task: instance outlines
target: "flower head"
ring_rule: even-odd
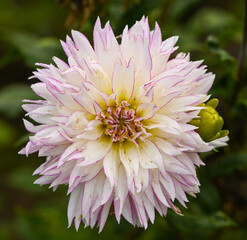
[[[82,221],[93,228],[97,222],[101,232],[109,214],[110,206],[114,207],[115,217],[119,223],[121,216],[134,225],[147,227],[149,221],[154,222],[155,208],[160,215],[166,215],[168,207],[180,214],[180,209],[173,204],[176,198],[184,207],[187,200],[186,194],[193,195],[199,191],[199,182],[196,175],[195,166],[203,165],[197,152],[210,151],[214,146],[210,142],[205,142],[195,129],[199,128],[190,123],[193,119],[200,118],[199,112],[206,107],[202,104],[210,98],[207,94],[214,81],[214,75],[206,72],[206,66],[202,65],[202,61],[190,61],[189,55],[181,53],[171,60],[170,55],[177,49],[176,44],[178,37],[172,37],[162,42],[160,27],[156,23],[154,31],[150,31],[147,18],[143,18],[130,29],[126,26],[121,36],[121,43],[118,42],[108,22],[102,30],[99,18],[94,27],[94,49],[86,38],[81,32],[72,31],[73,40],[69,37],[61,44],[68,58],[68,64],[55,57],[53,59],[56,65],[38,64],[43,67],[34,72],[34,77],[41,81],[33,84],[31,89],[44,100],[34,101],[26,100],[24,107],[28,116],[39,124],[36,126],[24,119],[26,129],[34,134],[21,153],[28,154],[39,151],[39,156],[46,156],[48,160],[33,173],[41,176],[35,183],[43,185],[48,184],[55,189],[60,185],[67,184],[70,197],[68,209],[69,226],[74,221],[77,230]],[[217,146],[224,145],[227,139],[218,139]]]

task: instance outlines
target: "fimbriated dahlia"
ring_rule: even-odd
[[[121,43],[119,44],[109,24],[102,29],[99,18],[94,26],[94,49],[86,38],[81,32],[72,31],[73,40],[69,37],[61,44],[68,58],[68,64],[55,57],[53,59],[56,65],[37,64],[42,67],[35,72],[33,76],[41,81],[32,85],[34,92],[44,99],[39,101],[25,100],[24,108],[28,116],[40,125],[36,126],[24,119],[27,130],[34,134],[21,152],[26,155],[38,151],[40,156],[45,156],[48,160],[33,173],[42,175],[35,183],[43,185],[48,184],[55,189],[60,185],[67,184],[70,197],[68,208],[68,218],[70,226],[73,220],[77,230],[82,220],[86,226],[94,227],[96,222],[101,232],[107,219],[111,205],[118,223],[122,215],[131,224],[147,228],[149,219],[153,224],[156,209],[160,215],[166,215],[168,207],[180,214],[180,209],[173,204],[176,198],[184,207],[187,200],[186,193],[193,195],[199,191],[199,182],[196,175],[195,167],[203,164],[197,153],[210,151],[214,146],[210,142],[205,142],[196,131],[198,127],[189,122],[199,117],[200,110],[204,108],[203,103],[209,99],[207,94],[214,80],[214,75],[206,72],[206,66],[201,65],[203,61],[190,61],[189,55],[182,53],[169,60],[170,55],[177,49],[176,44],[178,37],[172,37],[162,42],[160,27],[156,23],[154,31],[150,31],[147,18],[143,18],[130,29],[126,26],[121,36]],[[215,140],[217,146],[225,145],[225,137],[220,140]]]

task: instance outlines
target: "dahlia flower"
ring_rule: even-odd
[[[48,184],[55,189],[60,185],[68,185],[69,202],[68,207],[68,216],[69,226],[74,222],[77,230],[82,221],[86,226],[94,227],[97,223],[100,232],[104,228],[111,206],[118,223],[122,216],[133,225],[147,228],[149,219],[153,224],[155,217],[155,209],[161,216],[166,215],[169,207],[181,215],[180,209],[173,204],[176,199],[183,207],[187,201],[186,193],[193,196],[199,192],[199,182],[197,178],[195,166],[204,165],[197,153],[211,151],[214,147],[213,141],[205,142],[196,130],[198,127],[189,122],[199,117],[200,110],[205,108],[202,104],[209,99],[208,92],[214,82],[214,75],[206,72],[206,66],[202,65],[202,61],[191,61],[188,54],[180,53],[174,58],[170,59],[170,55],[177,49],[176,44],[178,37],[171,37],[162,42],[161,32],[157,22],[154,30],[150,31],[147,18],[143,18],[130,29],[126,26],[121,36],[121,43],[118,42],[108,22],[103,29],[98,17],[94,29],[94,47],[92,47],[86,37],[78,31],[72,31],[73,40],[68,36],[65,42],[60,42],[68,58],[68,64],[55,57],[53,59],[56,65],[37,64],[41,67],[32,76],[40,81],[32,85],[33,91],[43,99],[38,101],[26,100],[23,107],[29,117],[39,124],[35,125],[24,119],[25,128],[33,134],[26,146],[20,153],[28,155],[35,152],[46,157],[46,162],[33,173],[42,175],[34,182],[41,185]],[[217,140],[216,146],[221,146],[225,144],[227,137]]]

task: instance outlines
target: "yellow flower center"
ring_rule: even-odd
[[[105,128],[105,134],[111,136],[113,142],[128,140],[130,140],[136,143],[137,139],[144,142],[145,140],[150,134],[146,132],[145,128],[143,126],[142,122],[142,118],[135,116],[136,111],[132,108],[129,107],[129,103],[125,101],[121,101],[119,105],[116,101],[116,104],[108,107],[104,112],[103,110],[98,117],[102,122]]]

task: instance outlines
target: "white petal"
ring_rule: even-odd
[[[34,133],[35,133],[43,128],[45,128],[41,125],[42,126],[35,126],[30,122],[25,119],[23,119],[23,120],[25,127],[29,132]]]
[[[78,147],[76,143],[73,143],[64,150],[63,155],[62,153],[58,161],[58,167],[62,165],[64,161],[66,161],[71,155],[73,153],[77,150],[77,146]]]
[[[167,132],[173,134],[180,134],[179,129],[180,131],[180,127],[178,123],[179,122],[177,122],[171,118],[162,114],[158,114],[156,113],[152,118],[145,121],[144,123],[144,127],[148,129],[158,128],[165,132]]]
[[[119,46],[115,36],[109,24],[109,21],[105,26],[105,28],[101,29],[101,24],[99,19],[98,17],[94,30],[94,47],[100,63],[103,67],[108,73],[110,77],[112,76],[114,67],[114,62],[115,64],[116,59],[120,54],[119,50]]]
[[[149,170],[147,169],[145,169],[140,166],[139,168],[138,175],[134,177],[134,180],[137,194],[138,193],[142,191],[143,193],[147,187],[149,183]]]
[[[111,138],[106,136],[103,136],[97,140],[93,141],[89,141],[85,146],[85,148],[83,151],[85,158],[86,159],[79,164],[80,166],[84,166],[92,164],[98,161],[103,159],[107,154],[110,150],[112,146],[112,142]]]
[[[139,66],[136,66],[136,78],[135,87],[137,87],[146,83],[150,81],[151,79],[152,60],[150,52],[148,40],[147,42],[145,38],[144,40],[144,42],[140,55],[141,55],[139,59]],[[136,61],[135,62],[136,64]]]
[[[96,140],[98,139],[102,136],[104,129],[102,125],[102,122],[98,120],[91,120],[87,125],[84,132],[78,135],[76,138],[81,139],[92,140]]]
[[[72,35],[75,43],[77,47],[77,48],[81,54],[83,58],[85,58],[89,56],[93,58],[95,58],[95,53],[90,43],[86,37],[82,33],[78,31],[72,30]]]
[[[132,174],[136,175],[138,174],[139,166],[139,157],[138,152],[136,146],[133,142],[127,141],[123,141],[125,142],[120,142],[119,147],[119,152],[121,161],[123,164],[127,173],[128,173],[128,176],[132,176]]]
[[[82,213],[83,217],[90,217],[89,212],[92,208],[92,206],[94,202],[95,197],[97,197],[94,193],[95,189],[97,186],[97,178],[95,178],[91,181],[87,181],[89,182],[84,183],[84,188],[82,198]]]
[[[39,82],[39,83],[32,84],[31,87],[36,94],[41,97],[50,101],[51,102],[55,103],[57,102],[56,98],[52,96],[49,92],[46,87],[46,84],[44,83]]]
[[[56,176],[42,176],[35,181],[34,184],[44,185],[52,183],[56,178],[58,176],[54,175]]]
[[[69,69],[69,68],[68,64],[67,64],[63,61],[60,59],[56,57],[54,57],[52,58],[54,62],[55,62],[57,66],[61,71],[65,71]]]
[[[163,204],[168,207],[169,207],[169,205],[165,196],[161,188],[160,184],[156,181],[152,181],[152,184],[151,182],[153,190],[158,200],[162,202],[162,204]]]
[[[167,193],[169,197],[173,202],[176,196],[176,191],[175,186],[173,180],[170,175],[170,173],[166,173],[164,177],[162,175],[159,179],[160,183],[163,185],[164,189]]]
[[[88,123],[88,121],[85,115],[85,112],[81,111],[74,111],[68,118],[65,124],[66,127],[71,130],[81,130],[81,131],[85,129],[85,128]]]
[[[104,226],[109,214],[110,208],[112,204],[113,198],[113,194],[111,197],[105,205],[104,205],[102,210],[101,213],[99,221],[99,234],[102,231]]]
[[[181,152],[178,146],[174,145],[171,143],[170,143],[168,139],[164,139],[156,137],[151,137],[150,139],[155,143],[160,150],[169,155],[176,155],[181,154]]]
[[[126,176],[124,168],[121,164],[118,169],[118,176],[115,189],[115,194],[114,205],[115,215],[118,222],[120,221],[120,217],[122,213],[124,204],[128,193],[128,190]]]
[[[155,113],[158,109],[158,108],[155,104],[151,103],[143,103],[139,105],[136,110],[136,116],[141,118],[144,119],[148,119],[153,117]]]
[[[133,213],[132,209],[132,205],[130,201],[130,197],[128,196],[125,201],[122,213],[123,217],[129,222],[134,225],[135,224],[134,221],[132,211]]]
[[[85,73],[81,68],[77,67],[72,67],[70,68],[66,71],[62,73],[62,76],[65,82],[72,84],[79,87],[79,88],[81,87],[81,83],[85,81]]]
[[[109,180],[111,184],[111,186],[114,186],[116,184],[118,176],[118,167],[121,161],[120,159],[118,145],[113,143],[111,151],[107,154],[103,161],[103,163],[104,171]]]
[[[107,203],[112,195],[113,189],[113,188],[110,183],[108,179],[106,179],[104,184],[103,191],[101,198],[101,200],[100,204],[103,205]]]
[[[229,141],[229,137],[227,136],[223,137],[212,141],[208,143],[215,148],[218,147],[226,146],[228,144],[225,142]]]
[[[81,213],[81,204],[77,204],[81,202],[82,195],[83,191],[83,185],[81,184],[75,188],[71,194],[68,206],[67,214],[68,216],[69,227],[70,227],[74,218],[77,219],[80,217]]]
[[[96,163],[89,166],[88,167],[86,166],[81,167],[82,170],[83,168],[83,172],[85,167],[86,169],[84,170],[88,173],[81,178],[81,182],[86,182],[90,181],[96,177],[100,172],[102,169],[103,168],[102,163],[101,161],[97,162]],[[79,165],[78,167],[80,167]]]
[[[85,72],[86,76],[86,80],[90,82],[100,90],[100,91],[105,93],[106,94],[112,94],[111,82],[111,78],[107,72],[105,70],[98,62],[91,60],[93,61],[91,61],[84,59],[83,63],[83,68]]]
[[[145,195],[143,193],[142,199],[143,197],[143,202],[145,209],[146,212],[151,222],[154,223],[155,215],[155,210],[153,204],[151,204],[151,203]]]
[[[112,86],[113,92],[115,92],[119,101],[124,100],[129,100],[131,97],[133,93],[134,88],[135,76],[135,67],[133,59],[130,59],[130,60],[127,66],[125,66],[125,63],[121,63],[121,62],[120,58],[116,61],[112,80]]]
[[[145,230],[147,227],[147,218],[145,210],[143,203],[143,201],[144,201],[142,196],[138,194],[137,193],[134,197],[133,195],[133,199],[135,206],[138,216],[140,222],[142,226],[144,226]]]
[[[135,87],[137,87],[146,83],[150,81],[151,77],[152,61],[149,48],[149,44],[148,39],[143,39],[141,35],[134,35],[129,33],[127,34],[123,34],[122,36],[121,51],[123,58],[126,62],[129,62],[131,58],[133,58],[135,63]]]
[[[76,102],[84,109],[88,112],[92,114],[95,114],[94,104],[92,103],[97,102],[100,106],[105,103],[104,102],[104,101],[100,93],[100,92],[92,83],[88,82],[84,82],[82,87],[81,89],[81,93],[79,94],[74,94],[73,97]]]
[[[70,94],[66,93],[60,93],[58,90],[58,89],[53,88],[51,84],[47,83],[46,85],[47,89],[50,93],[56,100],[56,103],[60,103],[61,105],[66,107],[67,108],[73,110],[71,111],[81,110],[81,106],[75,101],[74,100]]]
[[[186,165],[185,165],[174,157],[166,155],[163,155],[164,161],[164,163],[165,167],[168,172],[172,172],[177,174],[190,175],[191,173],[190,169],[187,168]]]
[[[141,142],[138,147],[138,152],[140,156],[140,164],[141,164],[143,168],[149,169],[158,168],[162,171],[163,167],[164,168],[163,164],[163,160],[161,155],[158,149],[151,141],[147,140],[145,142]]]

